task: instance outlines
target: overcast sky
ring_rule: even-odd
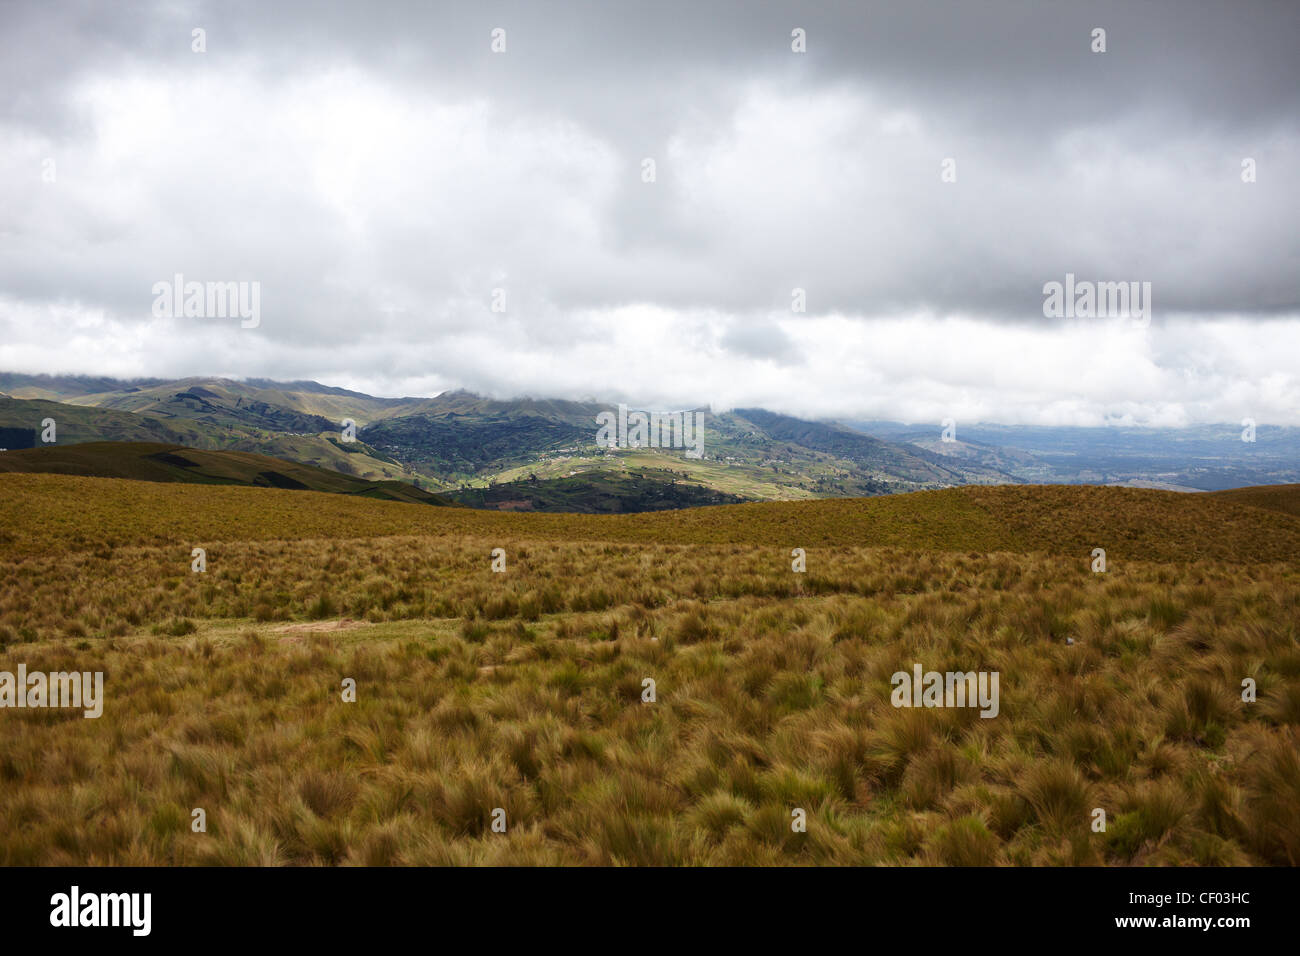
[[[383,395],[427,395],[458,386],[490,394],[625,399],[661,407],[755,405],[810,416],[1055,424],[1238,422],[1300,424],[1300,3],[811,2],[391,3],[79,3],[44,0],[0,7],[0,370],[111,375],[306,378]],[[181,273],[187,281],[259,282],[260,324],[244,329],[236,317],[155,317],[153,285]],[[1151,320],[1045,318],[1043,285],[1076,279],[1151,283]],[[1092,52],[1094,28],[1105,29],[1106,53]],[[806,290],[806,312],[792,310],[793,289]],[[806,31],[806,53],[792,51],[794,29]]]

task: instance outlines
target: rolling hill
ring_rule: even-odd
[[[1300,484],[1253,486],[1227,490],[1213,493],[1213,497],[1241,505],[1246,505],[1300,517]]]
[[[115,389],[111,388],[73,395],[65,400],[75,404],[131,411],[179,414],[189,417],[198,414],[233,416],[246,425],[249,421],[239,413],[270,414],[282,421],[295,416],[317,418],[311,431],[336,430],[346,417],[361,425],[420,408],[426,400],[378,398],[349,390],[304,381],[281,383],[256,378],[243,381],[207,378],[188,378]],[[203,404],[175,407],[176,397],[191,394],[206,400],[207,408]]]
[[[399,481],[373,482],[325,469],[246,452],[201,450],[172,444],[136,442],[92,442],[65,446],[55,446],[0,452],[0,473],[40,473],[197,484],[242,485],[295,490],[328,492],[376,499],[442,505],[448,500]]]
[[[165,398],[151,398],[137,410],[34,399],[18,399],[0,396],[0,429],[28,431],[31,441],[38,444],[43,420],[52,419],[56,424],[56,445],[111,441],[171,443],[199,449],[247,451],[321,467],[370,480],[396,480],[420,478],[435,488],[443,485],[437,478],[419,473],[370,447],[363,441],[343,442],[341,431],[325,419],[257,402],[243,403],[238,396],[231,401],[218,401],[215,393],[195,384],[178,390],[173,388]],[[304,433],[287,429],[319,426],[328,427],[320,433]]]
[[[60,548],[95,540],[158,544],[192,539],[261,540],[418,535],[422,534],[527,537],[531,539],[670,545],[739,545],[768,547],[779,560],[794,547],[879,547],[952,552],[1048,553],[1088,564],[1092,548],[1105,548],[1110,562],[1255,562],[1300,560],[1300,518],[1212,497],[1133,488],[1086,486],[1003,486],[969,487],[858,499],[749,503],[640,514],[519,514],[456,508],[429,509],[398,502],[267,488],[211,487],[65,475],[12,473],[0,475],[2,539],[15,547]],[[68,512],[68,502],[77,502],[76,516]]]

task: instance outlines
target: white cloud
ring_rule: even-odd
[[[759,405],[807,415],[1091,424],[1119,415],[1154,423],[1240,420],[1300,424],[1300,322],[1295,267],[1300,238],[1286,211],[1300,204],[1300,185],[1283,171],[1300,165],[1295,113],[1251,101],[1264,118],[1247,127],[1185,120],[1170,99],[1105,97],[1117,80],[1098,74],[1093,98],[1112,106],[1071,112],[1075,85],[1097,67],[1071,60],[1029,92],[1000,75],[971,90],[954,80],[937,95],[928,73],[898,63],[830,70],[823,55],[841,39],[829,23],[815,23],[808,58],[794,63],[776,47],[733,69],[622,34],[631,62],[578,24],[551,48],[539,23],[519,20],[508,61],[449,45],[414,61],[389,53],[385,31],[360,22],[355,52],[333,10],[331,44],[304,38],[305,51],[214,26],[208,54],[127,55],[79,31],[90,53],[37,85],[52,118],[41,123],[26,108],[0,114],[0,368],[150,376],[215,374],[314,379],[389,394],[425,393],[459,385],[497,394],[596,395],[670,404]],[[1087,279],[1152,281],[1157,319],[1148,330],[1043,320],[1041,284],[1070,272]],[[190,279],[260,281],[263,321],[254,331],[223,320],[154,320],[151,286],[180,272]],[[1259,159],[1260,182],[1240,182],[1241,156]],[[807,315],[788,311],[793,287],[807,290]],[[981,47],[959,36],[960,63],[979,60]],[[658,160],[659,182],[640,182],[640,160]],[[956,159],[957,183],[940,181],[941,160]],[[57,160],[57,182],[41,182],[43,159]],[[507,312],[490,310],[493,288],[507,291]],[[166,17],[148,21],[164,38],[174,24]]]

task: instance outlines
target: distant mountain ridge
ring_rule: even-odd
[[[382,398],[313,381],[205,378],[119,380],[87,376],[38,376],[0,372],[0,427],[25,435],[49,418],[57,422],[57,444],[108,441],[161,442],[193,448],[253,453],[314,466],[369,481],[399,481],[451,495],[478,507],[518,507],[523,499],[540,511],[561,506],[597,512],[723,501],[854,497],[973,484],[1073,483],[1123,484],[1187,491],[1300,481],[1300,429],[1260,429],[1257,444],[1232,443],[1229,426],[1183,431],[1163,429],[1049,429],[975,424],[958,426],[955,441],[946,441],[939,426],[910,426],[897,423],[810,421],[759,407],[704,414],[703,456],[695,460],[677,449],[597,447],[597,414],[616,408],[615,403],[554,398],[493,399],[460,389],[429,397]],[[526,481],[530,496],[515,499],[487,489]]]
[[[610,489],[624,488],[631,504],[691,499],[685,485],[647,492],[643,483],[661,478],[627,478],[629,468],[648,476],[680,470],[682,478],[713,494],[709,501],[806,498],[857,495],[1015,480],[995,469],[953,463],[921,450],[870,437],[836,424],[809,422],[757,408],[705,416],[703,455],[697,461],[684,461],[680,449],[597,448],[597,415],[615,407],[613,403],[543,398],[494,399],[459,389],[431,397],[379,398],[306,380],[284,383],[258,378],[243,380],[195,377],[175,380],[26,376],[9,374],[0,379],[12,394],[31,397],[0,399],[0,426],[30,427],[47,416],[59,421],[59,442],[107,440],[163,441],[201,448],[250,451],[380,480],[424,480],[434,490],[464,490],[522,479],[556,481],[589,474],[587,485],[607,503]],[[490,501],[497,495],[470,496],[471,500]]]
[[[875,421],[846,423],[864,433],[920,447],[945,458],[1002,470],[1034,483],[1120,484],[1182,490],[1214,491],[1253,485],[1300,482],[1300,428],[1265,425],[1247,428],[1244,422],[1167,428],[1136,426],[1025,426],[982,423],[958,423],[951,441],[944,439],[941,426]]]

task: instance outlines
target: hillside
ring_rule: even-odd
[[[76,444],[0,452],[0,473],[42,473],[165,482],[238,485],[335,493],[369,498],[427,504],[447,504],[446,500],[406,483],[394,481],[374,482],[311,466],[245,452],[203,450],[162,443],[116,442]]]
[[[961,484],[1017,481],[1015,476],[981,464],[955,462],[914,447],[873,438],[836,424],[810,422],[758,409],[706,415],[703,458],[687,458],[681,449],[604,451],[596,447],[596,416],[614,407],[608,403],[527,398],[496,400],[457,389],[431,398],[384,399],[312,382],[195,378],[114,383],[110,380],[5,374],[0,379],[12,395],[59,398],[61,404],[0,403],[0,426],[31,427],[47,415],[60,423],[60,441],[166,440],[204,448],[232,448],[297,460],[374,479],[420,477],[440,489],[466,485],[482,488],[533,474],[547,478],[570,477],[568,471],[624,470],[620,460],[635,455],[639,468],[688,470],[692,480],[718,492],[721,497],[768,499],[869,495]],[[591,479],[594,497],[588,501],[573,493],[563,495],[582,511],[609,510],[607,489],[626,480],[612,476]],[[356,423],[358,440],[343,446],[337,439],[345,419]],[[648,498],[632,490],[617,508],[636,511]],[[682,497],[670,488],[656,489],[669,497]]]
[[[634,471],[597,469],[586,470],[579,476],[540,478],[530,472],[527,478],[437,494],[423,490],[417,482],[373,481],[346,472],[351,444],[337,443],[341,460],[333,459],[331,470],[245,451],[212,451],[162,443],[134,442],[91,442],[0,451],[0,472],[26,472],[210,484],[236,484],[351,494],[390,500],[440,504],[459,503],[467,507],[517,511],[589,513],[632,513],[734,503],[746,500],[741,496],[720,492],[680,472],[645,466]]]
[[[0,426],[30,430],[38,443],[44,419],[53,419],[56,424],[57,443],[69,444],[99,441],[164,442],[194,446],[203,446],[219,441],[216,429],[184,418],[167,420],[150,416],[99,408],[85,408],[63,402],[40,399],[18,399],[0,396]]]
[[[1300,519],[1204,496],[1140,489],[1081,486],[1009,486],[971,487],[860,499],[749,503],[666,512],[622,515],[508,514],[459,508],[436,509],[274,489],[156,485],[138,481],[58,475],[0,474],[3,551],[70,548],[90,544],[164,544],[198,540],[291,540],[436,534],[681,545],[751,545],[771,548],[777,561],[793,547],[879,547],[960,552],[1040,552],[1087,564],[1092,548],[1105,547],[1110,563],[1215,561],[1239,563],[1300,560]]]
[[[312,382],[279,383],[263,379],[251,379],[241,382],[226,379],[190,378],[78,394],[65,400],[75,404],[136,412],[173,413],[188,417],[225,414],[247,425],[249,420],[240,413],[271,413],[280,417],[279,424],[286,424],[297,418],[310,417],[317,426],[306,431],[336,430],[343,419],[349,418],[361,425],[421,406],[423,399],[386,399]],[[199,396],[207,402],[176,406],[177,396]]]
[[[81,396],[102,392],[126,390],[163,384],[166,380],[158,378],[123,380],[100,376],[53,375],[13,373],[0,371],[0,394],[22,399],[43,399],[57,401],[65,401],[75,396]]]
[[[573,477],[540,478],[531,475],[526,479],[494,484],[487,488],[475,488],[444,493],[449,500],[470,507],[514,511],[532,511],[595,514],[635,513],[737,503],[743,499],[691,481],[678,473],[662,469],[649,468],[625,472],[590,470]]]
[[[1237,504],[1261,508],[1289,515],[1300,517],[1300,484],[1286,484],[1238,488],[1214,493],[1214,497]]]
[[[56,423],[56,446],[94,442],[159,442],[209,450],[247,451],[315,466],[373,481],[422,478],[434,488],[443,484],[375,451],[363,441],[342,442],[341,431],[326,420],[256,403],[218,404],[206,389],[195,386],[177,391],[173,389],[165,401],[154,400],[134,411],[37,399],[0,398],[0,429],[25,431],[33,443],[40,443],[41,422],[48,418]],[[277,429],[329,426],[318,435]]]

